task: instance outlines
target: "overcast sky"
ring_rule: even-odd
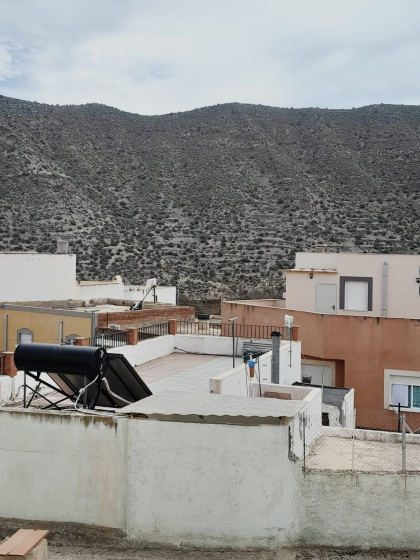
[[[420,104],[420,0],[89,0],[0,0],[0,93],[11,97],[54,104],[77,104],[99,102],[128,111],[147,115],[174,112],[233,101],[284,107],[310,107],[348,108],[377,103]]]

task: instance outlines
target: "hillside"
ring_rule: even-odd
[[[118,273],[127,281],[138,283],[157,275],[160,284],[174,283],[181,277],[184,296],[202,298],[276,296],[281,292],[281,268],[292,266],[295,250],[311,249],[319,242],[331,249],[390,252],[419,252],[420,181],[420,107],[381,105],[350,110],[286,109],[250,105],[228,104],[163,116],[149,117],[126,113],[103,105],[55,106],[22,101],[0,96],[0,193],[1,197],[0,250],[55,251],[57,238],[69,239],[72,252],[77,253],[79,279],[107,279]]]

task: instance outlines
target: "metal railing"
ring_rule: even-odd
[[[103,332],[97,335],[93,338],[88,339],[89,341],[89,345],[92,346],[107,348],[111,348],[123,346],[127,345],[127,331],[115,331],[111,333],[109,332]]]
[[[138,341],[156,338],[156,337],[168,335],[169,333],[169,326],[168,322],[160,323],[142,326],[138,328]]]
[[[177,320],[177,334],[193,334],[198,335],[217,336],[221,336],[221,324],[212,322],[204,321],[199,321]]]
[[[284,326],[283,327],[262,325],[251,325],[235,324],[235,337],[244,338],[270,339],[274,331],[280,332],[281,340],[289,340],[289,337]],[[222,324],[221,335],[231,337],[232,335],[232,322]]]

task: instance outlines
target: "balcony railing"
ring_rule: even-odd
[[[164,336],[169,334],[169,326],[168,322],[159,323],[150,325],[143,326],[138,328],[138,340],[139,342],[143,340],[152,339],[160,336]]]
[[[115,331],[111,333],[109,332],[97,334],[93,339],[91,337],[89,340],[89,345],[92,346],[106,348],[111,348],[123,346],[127,345],[127,335],[126,331]]]

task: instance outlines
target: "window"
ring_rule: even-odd
[[[354,277],[342,276],[340,279],[340,309],[352,311],[372,311],[372,297],[373,277]]]
[[[399,405],[404,408],[420,412],[420,377],[413,376],[412,372],[400,372],[411,374],[409,375],[390,375],[390,405],[396,407]]]
[[[17,340],[18,344],[25,343],[32,343],[34,339],[34,333],[28,329],[24,328],[17,330]]]

